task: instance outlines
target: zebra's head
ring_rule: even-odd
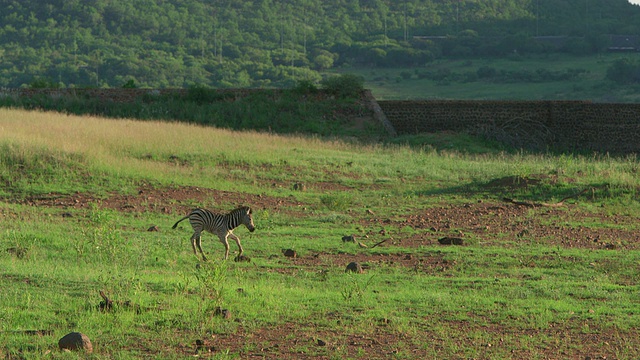
[[[251,233],[255,231],[255,227],[253,221],[251,208],[247,206],[243,206],[238,210],[241,210],[242,217],[241,219],[241,223],[245,225]]]

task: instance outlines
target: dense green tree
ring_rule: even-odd
[[[640,34],[640,9],[624,0],[346,0],[260,0],[254,1],[218,0],[214,2],[198,0],[90,0],[2,0],[0,6],[0,86],[27,86],[37,79],[47,79],[70,86],[105,86],[118,87],[134,78],[136,86],[151,87],[169,86],[178,87],[200,84],[208,86],[277,86],[297,81],[302,77],[320,79],[318,72],[340,66],[422,66],[439,56],[504,56],[515,51],[521,54],[551,51],[565,51],[576,55],[601,51],[607,46],[607,34]],[[550,49],[533,40],[534,35],[560,35],[573,36],[562,49]]]

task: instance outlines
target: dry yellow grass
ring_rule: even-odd
[[[62,153],[82,155],[89,165],[98,169],[109,169],[121,172],[159,171],[167,174],[177,171],[175,167],[163,162],[147,161],[146,158],[193,157],[200,159],[223,157],[230,161],[236,160],[262,162],[272,162],[285,159],[290,162],[300,156],[300,152],[311,153],[321,156],[323,150],[331,151],[352,149],[351,145],[338,141],[322,141],[318,139],[298,136],[286,136],[248,131],[240,132],[210,127],[205,127],[181,123],[119,119],[107,119],[98,117],[65,115],[60,113],[31,111],[2,108],[0,112],[0,143],[14,144],[24,151],[31,149],[45,149]]]
[[[327,144],[324,142],[302,137],[284,136],[253,132],[242,132],[178,123],[171,123],[155,121],[116,120],[97,117],[64,115],[59,113],[30,111],[4,108],[0,110],[0,137],[4,142],[8,139],[27,145],[44,146],[59,149],[66,152],[71,152],[103,154],[126,149],[135,151],[146,150],[173,153],[178,152],[201,153],[210,153],[214,149],[242,149],[258,152],[276,149],[286,146],[304,148],[335,148],[336,143]]]

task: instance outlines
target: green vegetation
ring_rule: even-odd
[[[365,103],[361,102],[363,87],[363,78],[348,74],[339,76],[329,76],[322,82],[321,89],[307,82],[301,82],[292,89],[239,92],[221,92],[203,87],[191,87],[184,96],[176,93],[165,95],[146,94],[132,103],[106,101],[102,99],[78,96],[55,96],[41,95],[29,97],[0,96],[0,107],[46,110],[78,115],[86,114],[128,119],[178,121],[196,124],[236,130],[275,131],[282,133],[298,133],[315,134],[321,136],[356,136],[363,140],[378,140],[385,135],[382,128],[371,121],[356,127],[352,126],[353,115],[370,113]]]
[[[640,82],[640,64],[631,60],[627,58],[623,58],[616,61],[612,66],[607,69],[607,78],[615,82],[625,84],[636,84]]]
[[[218,88],[241,87],[289,87],[297,81],[319,82],[324,71],[353,67],[424,68],[435,60],[483,57],[502,59],[507,57],[562,53],[578,56],[601,54],[611,43],[610,34],[640,35],[640,9],[624,0],[560,0],[550,1],[516,0],[454,1],[420,0],[391,1],[387,0],[349,1],[293,0],[271,1],[161,1],[94,0],[90,2],[50,0],[3,1],[3,10],[0,14],[0,87],[118,87],[183,88],[200,85]],[[560,38],[533,38],[558,35]]]
[[[106,119],[2,108],[0,112],[0,290],[0,358],[120,358],[182,358],[198,354],[218,358],[243,358],[257,354],[281,358],[442,358],[638,358],[640,318],[637,277],[640,246],[636,238],[640,213],[636,157],[510,154],[470,138],[404,138],[401,144],[380,145],[219,129],[177,123]],[[200,206],[226,211],[243,202],[254,207],[257,231],[236,230],[252,262],[221,261],[222,247],[211,234],[204,234],[203,246],[213,260],[200,263],[190,250],[188,225],[171,231],[170,226],[190,208]],[[93,341],[94,355],[59,353],[56,341],[71,330],[86,333]],[[524,201],[553,203],[586,188],[590,191],[568,199],[563,207],[522,207],[502,202],[503,195]],[[344,267],[353,259],[370,266],[364,274],[344,273]],[[439,246],[437,239],[444,236],[462,237],[464,246]],[[100,310],[100,289],[116,302],[110,311]],[[468,144],[469,152],[444,148],[446,143]],[[349,233],[368,248],[341,241]],[[295,249],[298,259],[284,258],[281,249]],[[217,306],[230,311],[231,320],[218,315]],[[294,190],[294,183],[305,183],[305,191]],[[146,231],[153,224],[159,231]]]
[[[475,58],[456,60],[438,60],[424,68],[408,70],[403,68],[349,69],[344,71],[361,76],[365,79],[365,87],[371,90],[377,100],[434,99],[508,100],[589,100],[597,102],[639,102],[638,85],[634,81],[637,71],[637,66],[630,54],[602,54],[597,56],[583,57],[560,55],[537,56],[533,55],[507,59]]]

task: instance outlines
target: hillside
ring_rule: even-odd
[[[370,66],[385,67],[422,67],[436,59],[476,55],[502,57],[513,51],[516,44],[522,52],[559,52],[597,53],[606,46],[605,34],[640,34],[640,9],[625,0],[558,0],[543,2],[532,0],[472,0],[464,1],[406,0],[402,2],[374,0],[324,2],[319,0],[292,1],[217,1],[215,5],[202,1],[152,1],[96,0],[91,2],[50,0],[3,1],[0,22],[0,87],[35,86],[158,87],[185,87],[196,85],[215,87],[286,87],[301,79],[319,81],[322,72],[337,68]],[[561,48],[550,48],[529,39],[535,36],[570,35],[573,40]],[[447,41],[425,40],[422,36],[438,36]]]

